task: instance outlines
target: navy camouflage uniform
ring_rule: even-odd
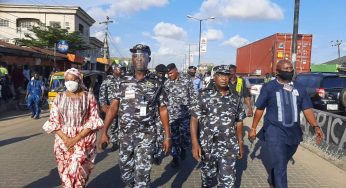
[[[112,93],[113,93],[119,90],[119,85],[121,78],[122,77],[116,77],[112,75],[108,75],[104,81],[102,83],[100,87],[99,98],[99,102],[101,107],[104,105],[110,105],[111,99],[110,97]],[[112,123],[110,129],[110,142],[112,142],[114,144],[118,142],[118,118],[115,118]]]
[[[217,176],[218,183],[218,187],[234,187],[236,174],[235,169],[235,164],[239,150],[236,132],[236,122],[241,121],[245,118],[245,116],[240,98],[236,93],[232,93],[228,88],[228,95],[222,96],[215,86],[213,86],[202,90],[197,100],[193,100],[192,115],[198,119],[204,121],[200,121],[200,134],[199,139],[202,151],[202,154],[201,158],[202,162],[201,172],[202,184],[203,187],[211,187],[214,178]]]
[[[168,79],[165,83],[164,87],[166,92],[168,96],[169,103],[168,104],[169,115],[171,134],[172,147],[171,154],[174,157],[180,155],[181,149],[186,149],[190,144],[190,129],[189,125],[190,121],[190,113],[191,101],[195,100],[197,96],[193,87],[192,80],[185,75],[179,74],[176,80],[170,80]]]
[[[120,101],[118,114],[119,120],[119,142],[120,146],[119,153],[120,159],[119,163],[122,179],[127,185],[137,187],[150,187],[150,173],[153,153],[155,148],[154,146],[156,139],[157,130],[155,125],[156,115],[159,106],[165,106],[167,103],[167,97],[162,91],[157,95],[158,85],[156,80],[149,79],[147,77],[139,81],[131,76],[126,76],[120,83],[118,92],[116,92],[110,97]],[[146,113],[141,115],[144,106]]]

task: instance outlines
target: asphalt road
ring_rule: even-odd
[[[58,187],[61,185],[53,153],[53,135],[49,135],[43,132],[41,127],[46,120],[49,114],[46,112],[42,114],[42,118],[38,120],[33,120],[26,114],[22,112],[10,112],[0,115],[0,187],[8,188],[17,187],[35,188]],[[289,188],[323,187],[327,188],[334,187],[346,187],[346,172],[336,167],[314,154],[304,148],[300,147],[288,167]],[[199,165],[191,156],[189,151],[188,156],[186,160],[181,162],[181,166],[176,169],[171,168],[169,164],[171,157],[166,157],[160,166],[154,165],[151,173],[152,187],[185,187],[189,188],[196,187],[200,187],[200,178]],[[262,143],[257,141],[252,148],[245,138],[246,157],[237,163],[237,187],[269,187],[266,181],[267,177],[267,172],[264,166],[268,160],[266,156],[265,148]],[[91,188],[124,187],[121,181],[118,163],[118,151],[113,152],[108,149],[105,152],[98,154],[94,171],[92,173],[87,186]],[[249,125],[252,119],[248,119],[244,124]]]

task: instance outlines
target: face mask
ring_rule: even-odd
[[[77,90],[79,87],[79,83],[75,81],[69,81],[65,82],[65,85],[68,91],[73,92],[77,91]]]
[[[195,76],[196,72],[188,72],[189,75],[193,77]]]
[[[277,75],[283,80],[287,81],[291,81],[293,77],[294,73],[294,71],[288,72],[289,71],[285,71],[277,70],[278,75],[277,73]]]

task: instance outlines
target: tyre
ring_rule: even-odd
[[[344,88],[340,93],[340,101],[342,105],[346,108],[346,88]]]

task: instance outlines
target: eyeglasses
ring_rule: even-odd
[[[215,75],[220,78],[229,78],[230,75],[228,74],[220,73],[216,73]]]
[[[150,56],[146,53],[133,53],[132,56],[134,58],[146,58]]]

